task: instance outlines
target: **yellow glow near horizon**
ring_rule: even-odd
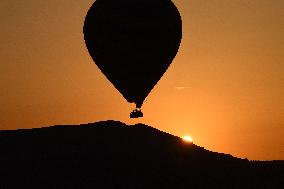
[[[193,143],[193,138],[189,136],[185,136],[181,138],[183,139],[183,140],[187,142]]]

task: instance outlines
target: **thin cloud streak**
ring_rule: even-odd
[[[176,87],[174,88],[180,91],[181,90],[193,88],[191,87]]]

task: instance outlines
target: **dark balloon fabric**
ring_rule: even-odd
[[[84,36],[86,45],[91,56],[96,64],[107,78],[124,97],[129,102],[134,102],[139,109],[142,105],[144,100],[165,72],[173,60],[177,53],[182,37],[182,23],[180,15],[174,4],[169,0],[96,0],[88,12],[84,24]]]

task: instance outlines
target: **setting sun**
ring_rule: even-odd
[[[184,140],[184,141],[192,143],[193,141],[192,137],[188,136],[185,136],[181,138]]]

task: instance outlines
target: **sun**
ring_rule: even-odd
[[[182,139],[186,142],[193,143],[193,138],[189,136],[183,136]]]

